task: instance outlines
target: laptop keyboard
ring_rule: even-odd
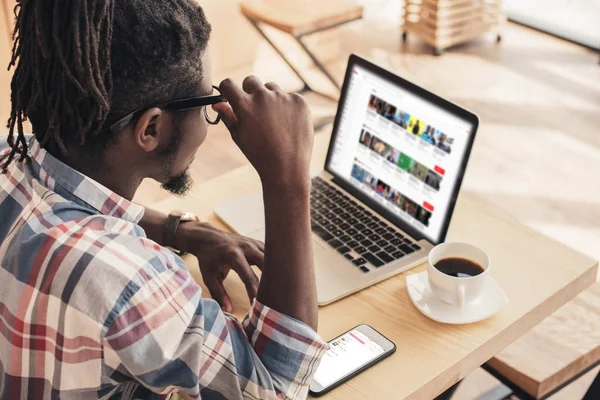
[[[346,195],[342,191],[320,178],[312,178],[311,201],[311,231],[342,254],[363,272],[368,273],[373,268],[378,268],[400,259],[405,256],[421,249],[417,244],[400,233],[393,227]]]

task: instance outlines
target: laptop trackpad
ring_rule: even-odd
[[[264,241],[265,223],[264,209],[262,191],[258,191],[228,202],[219,204],[215,209],[215,214],[227,225],[233,230],[239,234],[263,241]]]

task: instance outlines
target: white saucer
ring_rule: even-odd
[[[465,324],[477,322],[489,318],[498,312],[508,304],[508,298],[498,284],[491,277],[488,281],[484,294],[478,299],[472,302],[467,303],[461,308],[446,303],[439,300],[431,290],[427,277],[427,271],[410,275],[406,279],[408,293],[414,305],[426,316],[435,321],[448,324]]]

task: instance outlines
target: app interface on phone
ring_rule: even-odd
[[[317,371],[314,376],[314,380],[323,387],[327,387],[352,372],[376,358],[385,352],[384,348],[372,340],[363,333],[355,329],[334,340],[330,344],[330,348],[325,354]]]

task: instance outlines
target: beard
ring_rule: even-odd
[[[179,197],[183,197],[188,194],[191,189],[193,185],[193,180],[189,171],[189,166],[186,170],[179,174],[172,177],[166,182],[161,185],[162,189],[163,189],[174,195]]]
[[[179,197],[183,197],[189,193],[193,185],[193,180],[190,173],[190,165],[182,172],[176,175],[173,175],[173,167],[177,153],[181,143],[182,132],[179,119],[174,119],[174,128],[175,132],[173,141],[169,145],[162,155],[167,157],[167,161],[164,165],[165,165],[163,172],[165,176],[169,177],[167,181],[162,184],[161,188],[174,195]]]

